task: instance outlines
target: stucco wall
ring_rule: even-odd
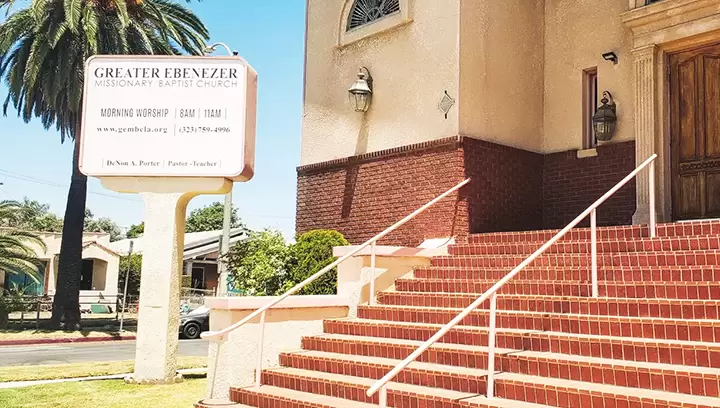
[[[408,0],[411,22],[345,46],[337,46],[343,11],[351,0],[307,0],[307,40],[304,113],[300,164],[304,165],[451,136],[458,135],[458,108],[454,106],[446,119],[436,106],[446,91],[457,100],[459,76],[458,48],[459,0]],[[347,89],[354,82],[359,66],[368,66],[374,79],[374,94],[371,108],[365,115],[352,111],[349,105]]]
[[[622,23],[620,15],[629,9],[628,0],[608,0],[599,8],[595,0],[407,0],[410,22],[347,45],[340,45],[339,36],[344,14],[353,0],[308,0],[305,108],[303,124],[301,164],[305,165],[457,135],[463,135],[544,154],[583,148],[583,70],[597,66],[600,93],[609,89],[618,105],[618,127],[611,143],[634,140],[633,95],[633,67],[630,53],[632,36]],[[365,115],[352,111],[347,100],[347,89],[354,80],[358,67],[363,65],[369,67],[374,80],[373,104]],[[446,120],[436,106],[446,90],[456,101]],[[601,54],[608,51],[615,51],[621,59],[617,65],[603,60]]]
[[[542,141],[543,99],[543,64],[544,20],[542,0],[461,0],[460,19],[460,70],[459,133],[464,135],[536,152],[541,151]]]
[[[613,94],[618,110],[618,121],[616,133],[611,143],[634,139],[634,102],[633,61],[630,53],[632,42],[631,32],[622,25],[620,14],[628,10],[628,0],[605,0],[601,5],[595,0],[545,0],[545,60],[544,133],[542,151],[548,153],[582,148],[583,140],[582,106],[583,92],[583,70],[597,66],[598,74],[598,94],[607,89]],[[613,51],[619,56],[619,65],[603,60],[602,53]]]

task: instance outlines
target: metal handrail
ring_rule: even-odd
[[[266,311],[293,294],[297,292],[310,283],[336,267],[341,263],[353,256],[368,246],[372,246],[371,257],[370,304],[374,304],[375,292],[374,294],[375,278],[375,247],[376,242],[406,223],[438,202],[470,182],[468,178],[427,203],[399,221],[362,244],[356,247],[348,253],[296,285],[280,296],[275,298],[243,319],[222,330],[213,332],[205,332],[201,334],[201,338],[217,341],[222,341],[227,334],[235,330],[261,314],[261,321],[258,360],[258,366],[256,372],[256,386],[259,387],[262,368],[261,362],[265,315]]]
[[[633,171],[619,182],[543,245],[500,280],[420,346],[417,349],[369,388],[366,394],[370,397],[380,390],[379,402],[381,408],[387,408],[387,384],[404,369],[460,322],[475,309],[490,298],[489,341],[487,392],[487,398],[493,398],[494,386],[494,359],[497,291],[529,264],[542,254],[551,246],[586,217],[591,214],[591,233],[593,281],[593,297],[597,297],[596,242],[596,208],[637,175],[640,171],[649,165],[649,222],[650,238],[655,237],[656,232],[654,182],[654,161],[658,154],[653,154]]]

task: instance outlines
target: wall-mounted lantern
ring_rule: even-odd
[[[617,121],[616,110],[616,106],[609,91],[604,91],[601,101],[602,105],[597,110],[592,119],[593,126],[596,138],[600,141],[610,141],[615,131]]]
[[[369,109],[372,99],[372,77],[369,71],[366,67],[361,67],[357,76],[358,78],[348,90],[349,94],[349,102],[355,112],[365,112]],[[367,76],[363,71],[364,69],[367,73]]]

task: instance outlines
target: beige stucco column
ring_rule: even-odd
[[[635,108],[636,165],[640,164],[657,151],[656,146],[656,99],[655,95],[656,85],[656,44],[636,48],[632,51],[634,62]],[[633,224],[643,224],[649,222],[649,210],[648,171],[641,171],[636,178],[636,211],[633,217]]]
[[[190,199],[201,194],[225,194],[232,186],[232,181],[221,178],[205,178],[119,177],[111,178],[101,178],[102,185],[114,191],[140,193],[145,202],[145,225],[136,352],[134,376],[125,380],[137,383],[171,383],[181,379],[176,369],[176,356],[178,345],[180,302],[180,287],[182,271],[186,210]]]

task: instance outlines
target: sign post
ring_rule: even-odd
[[[176,354],[178,343],[180,296],[186,210],[190,199],[201,194],[226,194],[232,187],[232,183],[246,181],[253,177],[257,79],[257,73],[241,57],[135,56],[95,56],[86,61],[85,86],[80,146],[80,169],[84,174],[98,178],[105,187],[118,192],[139,193],[145,202],[145,226],[135,371],[132,381],[139,383],[167,383],[177,381]]]

